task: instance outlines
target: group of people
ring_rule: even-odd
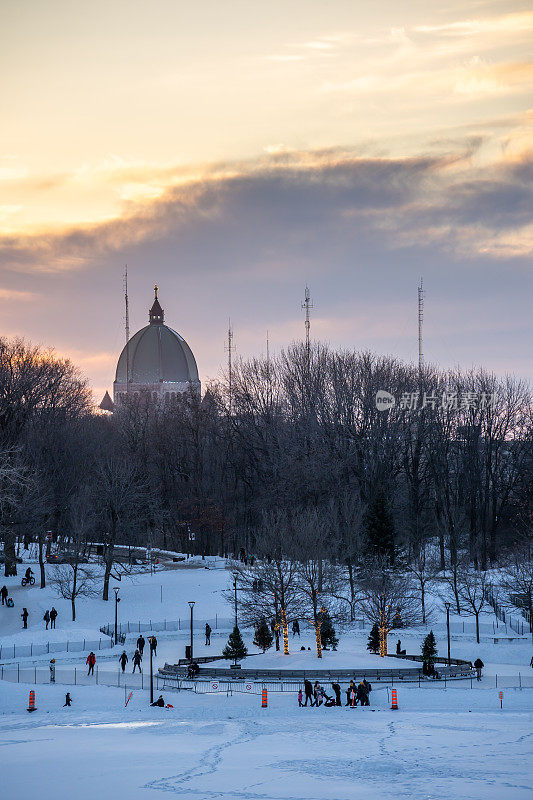
[[[342,706],[340,684],[335,682],[331,684],[335,697],[328,695],[322,685],[317,681],[313,684],[308,679],[304,679],[304,692],[300,689],[298,693],[298,702],[300,707],[305,707],[310,700],[310,707],[323,705],[327,707]],[[354,707],[358,705],[365,706],[370,706],[369,696],[373,686],[364,678],[358,685],[352,680],[345,691],[346,695],[346,706]]]
[[[146,642],[141,633],[136,642],[137,647],[132,657],[133,671],[133,674],[138,667],[139,672],[142,672],[141,665],[142,662],[144,649]],[[129,660],[128,655],[124,649],[118,660],[124,674],[126,666]],[[155,636],[152,636],[148,638],[150,649],[153,656],[157,656],[157,640]]]
[[[239,555],[239,559],[245,566],[249,564],[253,566],[255,558],[254,554],[247,554],[244,548],[240,548]]]
[[[46,631],[48,629],[49,624],[51,629],[56,627],[56,620],[58,613],[56,609],[53,606],[50,610],[46,609],[43,619],[46,625]],[[26,625],[23,626],[26,627]]]

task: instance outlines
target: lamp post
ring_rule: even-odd
[[[150,648],[150,704],[154,703],[153,686],[153,657],[152,638],[154,638],[150,636],[148,640]]]
[[[448,666],[452,665],[451,664],[450,649],[450,621],[449,617],[451,602],[445,602],[446,611],[447,633],[447,637],[448,659]]]
[[[115,597],[115,614],[114,637],[114,642],[116,647],[118,641],[118,602],[120,602],[120,598],[118,597],[119,587],[114,587]]]
[[[233,574],[234,584],[234,607],[235,623],[235,627],[239,626],[238,625],[237,608],[237,582],[239,575],[240,574],[236,571],[235,571],[231,574]]]
[[[189,601],[190,611],[190,660],[192,664],[193,658],[193,609],[196,601]]]

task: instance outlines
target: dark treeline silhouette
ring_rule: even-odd
[[[322,586],[326,564],[343,564],[355,597],[353,570],[370,556],[408,563],[423,596],[429,546],[437,570],[467,564],[483,569],[498,562],[502,553],[524,545],[530,533],[532,501],[532,409],[530,388],[515,378],[500,379],[482,370],[442,372],[428,366],[422,371],[391,358],[331,349],[323,345],[293,345],[275,358],[241,361],[233,368],[230,398],[227,378],[209,386],[202,399],[192,392],[164,405],[145,398],[133,398],[112,416],[93,413],[89,388],[71,363],[20,341],[0,340],[1,536],[5,541],[6,571],[16,569],[15,542],[38,541],[42,566],[51,533],[60,544],[82,557],[95,542],[103,545],[105,600],[118,544],[149,545],[206,555],[244,552],[268,557],[272,566],[287,556],[308,564],[299,581],[309,594],[312,613],[317,614],[316,590]],[[390,392],[397,400],[388,412],[377,410],[375,399],[378,390]]]

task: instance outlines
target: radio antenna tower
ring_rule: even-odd
[[[424,304],[424,299],[423,280],[421,276],[419,288],[418,289],[418,339],[419,361],[419,374],[422,374],[424,355],[423,357],[422,338]]]
[[[232,399],[233,377],[233,367],[232,358],[234,350],[233,339],[233,330],[231,326],[231,319],[229,319],[228,323],[227,342],[225,346],[225,349],[228,355],[228,377],[229,399],[229,408],[230,414],[232,409]]]
[[[130,372],[129,359],[129,340],[130,336],[129,323],[129,309],[128,286],[128,270],[127,265],[125,265],[124,280],[125,313],[125,324],[126,346],[126,393],[129,393]]]
[[[310,358],[310,309],[314,307],[310,297],[310,291],[307,285],[305,288],[305,299],[302,305],[302,309],[304,309],[306,313],[305,317],[306,345],[306,353],[308,365]]]

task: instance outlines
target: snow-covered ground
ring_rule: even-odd
[[[442,683],[401,686],[398,690],[400,711],[390,711],[390,688],[374,684],[370,708],[298,709],[295,693],[269,693],[269,708],[261,709],[258,695],[216,693],[164,692],[173,709],[149,708],[147,691],[135,690],[128,707],[124,709],[124,688],[0,682],[0,749],[9,768],[3,770],[0,796],[49,800],[126,797],[130,800],[160,796],[162,792],[203,800],[375,800],[390,797],[441,800],[520,800],[533,797],[532,752],[533,689],[505,689],[502,711],[497,689],[466,681],[444,689]],[[232,609],[221,596],[232,580],[226,569],[208,570],[200,563],[121,579],[119,621],[184,620],[181,631],[157,632],[159,643],[155,667],[178,661],[189,641],[189,600],[195,600],[195,620],[218,617],[231,621]],[[69,602],[58,598],[52,588],[21,588],[19,577],[5,580],[15,601],[15,609],[0,608],[0,641],[5,669],[20,669],[24,680],[40,669],[46,681],[49,655],[9,659],[9,646],[32,643],[72,641],[101,637],[100,626],[114,620],[114,601],[79,598],[77,621],[71,622]],[[290,656],[270,650],[264,655],[254,655],[242,664],[272,668],[339,667],[399,667],[403,662],[367,653],[368,628],[339,630],[339,649],[317,661],[313,631],[302,626],[302,638],[290,636]],[[482,641],[476,645],[471,618],[462,633],[462,618],[452,616],[452,656],[483,659],[487,676],[533,675],[529,664],[533,650],[530,637],[495,643],[492,633],[493,614],[483,614]],[[440,608],[427,626],[392,633],[388,649],[394,653],[397,637],[408,653],[419,653],[423,637],[430,627],[434,630],[440,655],[447,655],[445,616]],[[213,630],[210,648],[205,645],[202,628],[197,624],[194,643],[196,656],[222,652],[229,630]],[[102,682],[111,683],[118,675],[119,647],[96,652]],[[74,667],[84,674],[85,652],[55,653],[58,680]],[[41,616],[53,605],[60,611],[55,631],[45,631]],[[26,710],[29,689],[36,689],[38,711],[31,715]],[[30,611],[30,629],[21,631],[22,605]],[[124,647],[131,659],[137,634],[131,632]],[[250,631],[243,635],[251,653],[257,653]],[[71,709],[62,707],[67,689],[74,699]]]
[[[58,685],[37,687],[37,711],[30,716],[26,711],[28,686],[0,684],[0,744],[3,756],[2,797],[47,800],[110,798],[147,799],[170,795],[205,800],[378,800],[389,797],[419,800],[529,800],[532,795],[532,731],[533,691],[506,691],[501,712],[497,692],[403,688],[398,691],[399,711],[390,711],[387,688],[372,691],[372,708],[298,708],[295,695],[269,695],[269,708],[261,709],[259,696],[215,694],[164,693],[174,709],[149,708],[146,692],[135,692],[126,709],[123,690],[100,687],[71,688],[73,707],[62,708],[64,689]]]

